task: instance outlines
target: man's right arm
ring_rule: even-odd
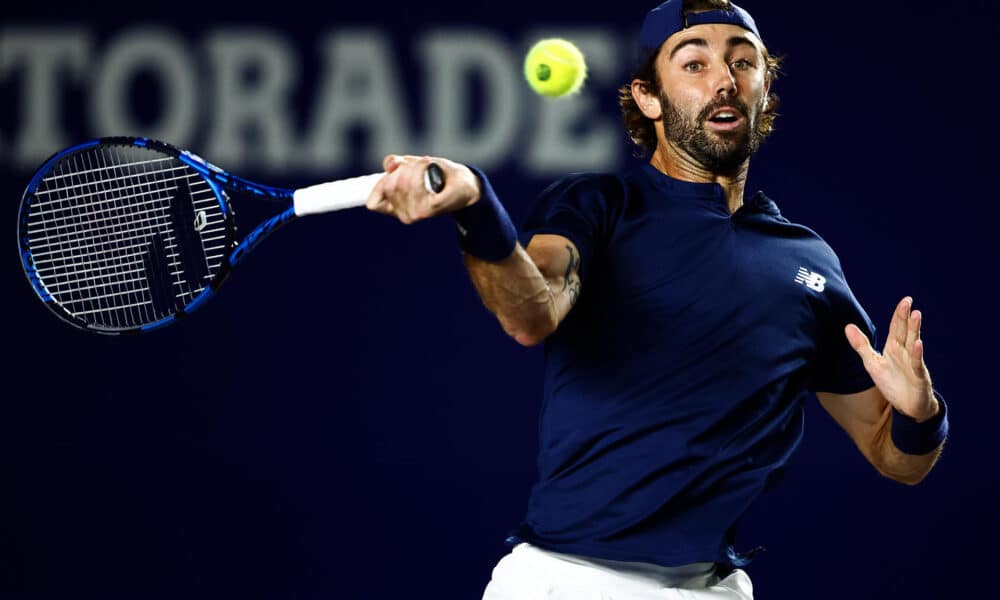
[[[465,253],[465,263],[473,283],[488,310],[496,316],[504,330],[519,343],[526,346],[537,345],[553,332],[575,303],[581,291],[580,256],[577,247],[564,236],[544,234],[533,236],[526,250],[517,243],[509,256],[493,262]],[[465,208],[480,200],[479,181],[467,167],[442,158],[390,155],[383,161],[386,175],[375,187],[367,203],[369,210],[396,217],[405,225]],[[444,169],[447,185],[441,193],[431,195],[423,186],[423,172],[432,161]]]
[[[500,262],[490,262],[465,254],[465,263],[473,283],[487,308],[495,315],[506,333],[525,346],[536,346],[555,330],[576,302],[581,292],[581,282],[579,274],[580,258],[576,246],[564,236],[543,234],[533,236],[526,250],[518,244],[510,256]]]

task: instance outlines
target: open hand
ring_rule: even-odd
[[[872,347],[868,339],[858,327],[852,324],[846,326],[845,333],[851,346],[861,357],[865,367],[883,397],[900,412],[918,421],[926,421],[938,413],[939,405],[933,394],[933,390],[929,373],[923,360],[924,348],[920,335],[922,316],[920,311],[912,310],[913,299],[907,296],[897,306],[892,318],[885,346],[881,354]]]

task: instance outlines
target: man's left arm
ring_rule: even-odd
[[[847,340],[860,357],[875,386],[864,391],[851,394],[817,393],[820,403],[849,435],[864,455],[880,473],[897,481],[913,485],[920,482],[934,465],[941,451],[948,426],[945,406],[934,393],[929,373],[923,360],[923,342],[920,338],[921,313],[912,309],[912,299],[907,297],[900,302],[894,313],[883,353],[877,352],[859,328],[852,324],[844,328]]]

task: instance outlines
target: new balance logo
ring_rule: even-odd
[[[818,292],[823,292],[825,289],[825,284],[827,280],[824,276],[810,271],[801,266],[795,279],[796,283],[801,283],[810,288]]]

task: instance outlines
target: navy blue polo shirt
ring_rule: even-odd
[[[544,393],[540,419],[539,480],[532,490],[526,518],[510,541],[522,540],[556,551],[614,560],[647,562],[669,566],[708,561],[737,566],[744,563],[734,549],[733,531],[739,519],[799,445],[803,429],[803,403],[811,390],[853,394],[874,385],[842,332],[847,323],[855,323],[874,340],[874,326],[849,289],[837,256],[816,232],[783,218],[774,202],[759,192],[731,216],[720,185],[682,182],[645,165],[624,175],[580,174],[563,178],[544,192],[522,228],[522,246],[538,233],[560,234],[573,242],[581,254],[582,292],[576,305],[545,344]]]

